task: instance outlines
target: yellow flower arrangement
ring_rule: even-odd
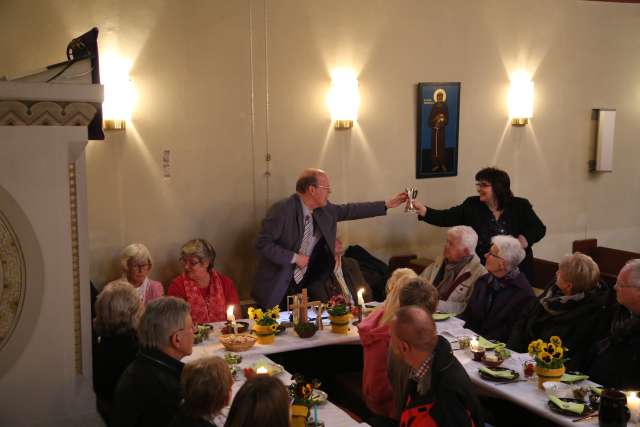
[[[535,360],[538,366],[548,369],[555,369],[564,366],[565,359],[563,358],[564,354],[567,349],[562,344],[562,340],[556,336],[552,336],[549,342],[545,342],[539,339],[531,342],[528,347],[528,352]]]
[[[248,310],[248,315],[251,320],[255,320],[256,323],[260,325],[265,326],[271,325],[275,332],[276,328],[277,330],[280,310],[279,306],[276,306],[271,309],[265,311],[261,310],[263,309],[250,307]]]

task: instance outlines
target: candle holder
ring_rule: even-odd
[[[360,306],[356,306],[352,308],[352,314],[354,314],[357,318],[358,319],[354,321],[353,320],[352,325],[356,326],[362,322],[363,318],[362,308]]]
[[[473,356],[473,360],[476,361],[481,362],[485,354],[485,348],[483,347],[473,347],[475,348],[471,348],[471,351]]]

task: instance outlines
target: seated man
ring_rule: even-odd
[[[499,235],[492,238],[492,245],[489,252],[485,255],[488,274],[480,277],[474,287],[466,309],[459,317],[466,322],[464,327],[472,330],[485,338],[506,342],[509,338],[512,327],[519,317],[523,308],[536,299],[526,276],[517,268],[525,256],[525,252],[520,243],[516,238],[504,235]]]
[[[435,261],[424,270],[420,276],[432,283],[438,290],[439,298],[438,311],[453,313],[462,313],[466,307],[475,283],[479,277],[487,273],[475,251],[478,240],[477,233],[469,226],[456,226],[449,229],[442,255],[437,257]]]
[[[568,370],[578,370],[589,349],[596,341],[605,337],[610,321],[610,301],[612,294],[608,286],[599,284],[599,266],[588,256],[578,252],[562,258],[558,267],[556,282],[546,289],[540,297],[523,310],[520,319],[513,328],[508,344],[508,348],[526,354],[529,343],[537,339],[548,341],[553,335],[561,338],[564,346],[568,349],[569,360],[564,364]]]
[[[341,240],[337,237],[335,245],[334,269],[331,271],[324,269],[320,272],[318,279],[313,279],[308,282],[309,296],[310,300],[319,300],[325,302],[329,301],[333,295],[342,295],[346,301],[353,303],[357,303],[357,291],[364,288],[364,298],[367,302],[372,300],[373,292],[365,280],[359,266],[358,262],[354,259],[343,256],[344,252]],[[308,274],[312,274],[311,270]]]
[[[483,425],[478,401],[469,378],[463,367],[453,355],[450,344],[443,338],[436,334],[436,328],[430,313],[416,306],[408,306],[399,308],[391,324],[391,348],[401,360],[413,369],[406,386],[407,398],[401,418],[400,425],[410,425],[415,427],[428,426],[466,427]]]
[[[593,381],[608,387],[637,390],[640,386],[640,259],[635,259],[628,262],[619,273],[615,287],[617,301],[620,305],[616,306],[611,324],[609,336],[595,344],[584,370],[590,375]]]
[[[123,373],[118,383],[114,397],[114,407],[110,427],[158,427],[167,426],[176,414],[182,397],[180,380],[183,364],[180,359],[192,353],[193,337],[193,326],[188,304],[184,300],[173,297],[163,297],[149,302],[140,320],[138,332],[141,349],[136,358]]]

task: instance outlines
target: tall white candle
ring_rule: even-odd
[[[473,338],[470,343],[470,348],[472,351],[480,349],[479,348],[479,342],[477,338],[478,337],[473,337]]]
[[[231,323],[232,328],[233,326],[234,334],[237,334],[237,324],[235,319],[234,310],[234,306],[230,305],[227,310],[227,320]]]
[[[359,306],[363,309],[364,309],[364,300],[363,295],[365,290],[366,289],[362,288],[358,290],[357,295],[357,302]]]

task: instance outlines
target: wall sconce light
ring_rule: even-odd
[[[523,71],[515,72],[511,77],[511,83],[508,97],[509,115],[511,119],[512,125],[519,126],[525,126],[533,115],[534,84],[529,74]]]
[[[136,95],[134,87],[129,75],[131,64],[118,56],[110,55],[106,55],[101,61],[101,80],[104,87],[103,118],[103,129],[108,130],[122,130],[126,129],[126,122],[131,120],[132,111],[135,101]]]
[[[354,121],[357,121],[358,109],[360,100],[358,86],[358,81],[354,72],[350,70],[337,70],[332,73],[332,78],[331,89],[328,98],[328,103],[332,120],[335,124],[335,129],[348,129],[352,127]]]

